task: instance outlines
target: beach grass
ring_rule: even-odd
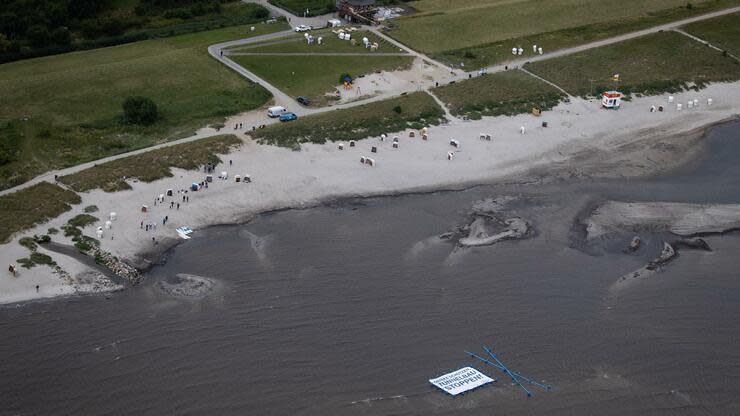
[[[543,110],[547,110],[557,105],[565,95],[552,86],[518,70],[512,70],[503,72],[485,75],[475,78],[436,88],[432,91],[448,108],[453,115],[459,116],[466,115],[472,119],[476,119],[482,116],[512,115],[531,112],[533,107],[537,107]]]
[[[740,12],[731,14],[712,19],[689,24],[683,28],[686,32],[698,37],[728,52],[740,57]]]
[[[166,147],[100,164],[88,169],[73,174],[60,177],[60,181],[76,191],[83,192],[99,188],[109,192],[131,189],[126,180],[137,180],[145,182],[150,182],[166,177],[172,177],[171,169],[176,168],[194,170],[207,163],[220,163],[218,155],[227,153],[234,147],[242,144],[242,140],[233,135],[222,135]]]
[[[597,95],[602,91],[616,88],[625,93],[652,95],[667,92],[676,92],[694,86],[700,87],[710,82],[734,81],[740,79],[740,62],[683,35],[675,32],[662,32],[599,48],[593,49],[564,57],[526,64],[525,68],[563,88],[573,94],[584,96]],[[617,84],[611,80],[614,73],[620,74],[620,80]]]
[[[327,104],[336,99],[332,94],[340,83],[340,76],[345,73],[355,77],[379,71],[390,71],[407,69],[412,66],[414,57],[408,56],[276,56],[232,56],[231,59],[245,68],[255,73],[284,92],[294,97],[305,96],[312,100],[312,106],[321,106]]]
[[[291,147],[303,142],[323,143],[327,141],[342,141],[357,140],[410,128],[419,129],[425,126],[440,124],[444,119],[444,112],[429,94],[422,92],[418,92],[391,99],[374,102],[359,106],[304,117],[292,122],[273,125],[251,133],[253,137],[263,143]]]
[[[534,0],[512,1],[463,0],[452,3],[434,0],[421,0],[408,4],[421,12],[417,14],[393,20],[394,27],[387,33],[412,48],[428,54],[435,58],[456,66],[464,63],[466,68],[472,69],[512,60],[511,47],[522,47],[527,55],[533,55],[532,45],[541,45],[546,52],[577,45],[740,4],[739,0],[711,0],[687,2],[683,0],[626,0],[618,2],[606,2],[599,0],[554,0],[545,2]]]
[[[72,209],[71,205],[81,203],[81,198],[77,194],[61,187],[47,182],[40,183],[10,194],[0,196],[0,213],[0,242],[4,243],[8,241],[12,235],[54,218]]]
[[[225,116],[260,107],[270,99],[270,93],[263,88],[244,79],[209,56],[206,49],[210,44],[286,29],[284,24],[257,24],[254,33],[244,26],[232,27],[87,51],[27,60],[0,65],[0,190],[12,187],[48,170],[66,167],[189,135],[196,129],[210,123],[220,122]],[[160,118],[154,125],[138,127],[121,123],[122,103],[126,97],[139,95],[151,98],[159,108]]]

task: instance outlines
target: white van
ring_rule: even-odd
[[[281,106],[274,106],[269,108],[268,107],[267,113],[269,117],[274,118],[278,117],[287,112],[287,109]]]

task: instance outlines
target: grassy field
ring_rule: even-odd
[[[389,71],[410,68],[413,62],[413,57],[397,56],[297,56],[285,57],[278,55],[274,56],[231,56],[235,62],[258,75],[288,94],[294,96],[305,96],[311,98],[313,106],[322,106],[334,99],[324,94],[334,92],[336,87],[340,82],[340,76],[346,72],[355,77],[381,70]]]
[[[234,135],[223,135],[167,147],[105,163],[70,175],[59,177],[60,181],[78,192],[82,192],[98,188],[111,192],[123,190],[131,188],[122,178],[134,178],[144,182],[149,182],[166,177],[172,177],[171,168],[190,169],[196,169],[207,163],[216,163],[220,162],[218,155],[228,153],[233,147],[241,145],[242,141]]]
[[[221,120],[224,116],[259,107],[270,99],[270,94],[260,86],[250,83],[208,56],[207,46],[214,43],[286,29],[286,24],[261,25],[252,33],[245,27],[233,27],[82,52],[78,52],[0,65],[0,190],[23,182],[47,170],[69,166],[187,135],[200,126]],[[162,119],[148,128],[123,125],[120,121],[122,100],[133,95],[148,96],[158,105]]]
[[[289,11],[293,14],[299,16],[303,16],[305,11],[308,10],[309,12],[308,16],[316,16],[332,12],[335,8],[335,0],[269,0],[269,3]]]
[[[728,51],[736,56],[740,56],[740,12],[713,19],[695,23],[688,25],[683,28],[685,31],[711,43],[716,46]]]
[[[620,90],[626,93],[653,94],[680,90],[687,87],[687,83],[695,83],[701,85],[709,82],[730,81],[740,79],[740,63],[729,57],[725,57],[719,52],[676,32],[663,32],[568,56],[524,65],[527,69],[560,86],[571,93],[582,95],[597,94],[605,89],[614,89],[614,83],[609,81],[614,73],[619,73],[621,80],[618,86]],[[593,79],[593,90],[590,86]]]
[[[73,192],[64,189],[58,186],[45,182],[41,183],[7,195],[0,196],[0,213],[0,243],[6,243],[11,236],[17,232],[25,230],[35,225],[56,217],[71,209],[71,204],[78,204],[82,201],[79,196]]]
[[[357,40],[357,45],[352,45],[351,41],[340,40],[335,34],[328,30],[310,32],[314,37],[323,37],[322,45],[315,44],[311,46],[307,43],[302,35],[293,35],[283,40],[275,40],[252,44],[245,46],[241,46],[229,49],[232,52],[255,53],[371,53],[369,50],[365,49],[362,43],[362,38],[366,37],[372,42],[377,42],[379,46],[378,52],[385,53],[405,53],[405,51],[394,46],[391,43],[369,31],[358,31],[352,32],[352,37]]]
[[[512,115],[530,112],[534,106],[546,111],[555,106],[564,96],[559,90],[518,70],[514,70],[481,76],[476,78],[437,88],[433,91],[454,115],[468,115],[472,120],[485,116]]]
[[[690,8],[685,0],[626,0],[619,2],[605,2],[601,0],[558,0],[546,1],[528,0],[512,1],[468,0],[456,1],[452,7],[448,2],[436,0],[421,0],[408,4],[422,13],[397,19],[390,35],[413,48],[455,65],[465,62],[465,68],[475,68],[511,59],[511,47],[521,46],[528,55],[532,53],[531,45],[536,44],[549,51],[587,42],[739,4],[740,0],[715,0],[693,1]]]
[[[309,142],[322,143],[328,141],[340,141],[357,140],[395,131],[400,131],[409,127],[418,129],[424,126],[440,124],[444,117],[444,113],[431,96],[422,92],[418,92],[396,98],[375,102],[355,107],[304,117],[289,123],[272,125],[253,133],[253,137],[261,142],[285,146],[293,146],[298,143]]]

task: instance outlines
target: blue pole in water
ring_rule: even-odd
[[[541,384],[530,379],[518,373],[512,371],[511,373],[515,376],[531,384],[539,387],[545,390],[549,391],[551,388],[551,386]],[[489,365],[499,369],[503,371],[504,369],[503,367],[486,359],[468,351],[464,351],[470,356],[476,358],[485,363]]]
[[[502,369],[498,365],[490,361],[471,352],[467,351],[464,352],[466,353],[472,357],[476,358],[480,360],[485,363],[497,368]],[[494,377],[494,381],[498,381],[495,379]]]
[[[539,387],[547,391],[551,391],[551,386],[549,385],[544,385],[540,383],[534,381],[516,372],[511,372],[513,375],[529,383]],[[484,347],[484,348],[492,357],[494,356],[492,352],[488,348]]]
[[[528,397],[532,397],[533,394],[519,381],[503,363],[499,360],[495,354],[493,354],[491,350],[486,347],[483,347],[486,352],[502,367],[504,372],[511,377],[511,379],[519,385],[526,393]]]

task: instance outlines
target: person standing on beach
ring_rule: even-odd
[[[177,209],[178,211],[180,207],[180,203],[177,203]]]
[[[141,222],[140,227],[142,230],[144,228],[144,224],[142,220]]]

